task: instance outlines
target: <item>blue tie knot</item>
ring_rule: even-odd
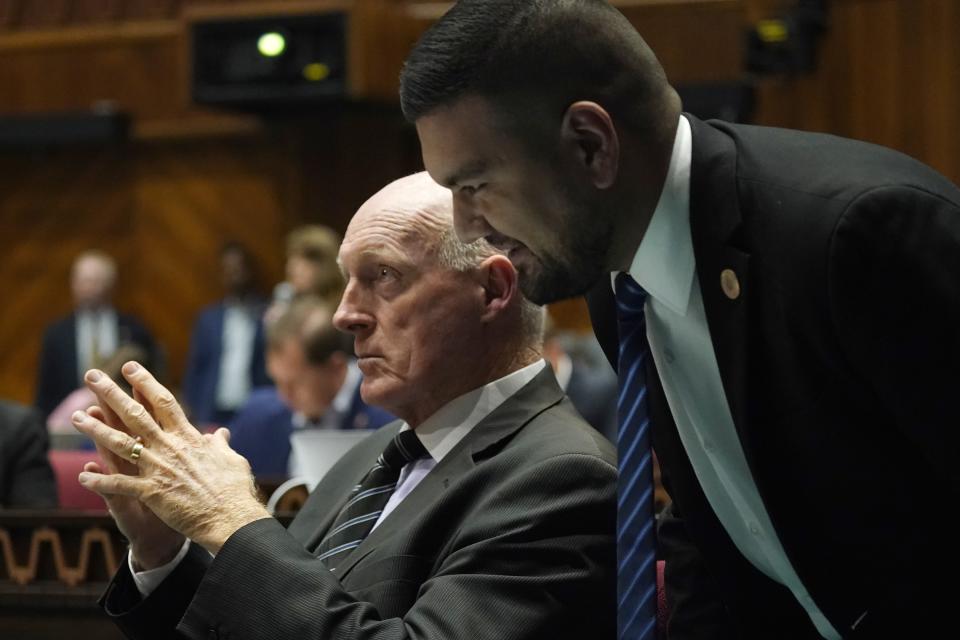
[[[615,286],[617,306],[621,317],[628,317],[643,313],[644,305],[647,298],[648,294],[628,273],[622,272],[617,275],[615,279]]]

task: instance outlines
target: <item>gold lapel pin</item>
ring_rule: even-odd
[[[721,287],[725,295],[731,300],[735,300],[740,296],[741,290],[740,284],[736,274],[732,269],[724,269],[721,273]]]

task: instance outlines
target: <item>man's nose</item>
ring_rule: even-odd
[[[481,213],[462,196],[456,195],[453,204],[454,226],[457,235],[461,242],[468,244],[488,235],[494,231]]]
[[[360,295],[353,281],[349,281],[345,288],[339,305],[334,314],[332,322],[335,328],[342,332],[355,334],[372,326],[372,319],[369,313],[364,313],[359,304]]]

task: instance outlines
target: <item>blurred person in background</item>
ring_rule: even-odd
[[[49,444],[48,435],[40,415],[34,409],[11,402],[0,400],[0,509],[19,508],[56,508],[58,501],[55,477],[47,457]]]
[[[337,263],[337,253],[339,249],[341,237],[336,231],[321,225],[305,225],[295,229],[288,234],[286,252],[286,280],[275,287],[274,301],[289,302],[298,296],[310,294],[325,299],[335,306],[338,302],[344,286],[343,276]]]
[[[269,384],[264,361],[264,338],[261,320],[266,306],[266,300],[256,292],[256,268],[252,256],[246,248],[235,242],[227,242],[220,252],[221,276],[226,295],[224,299],[203,309],[194,324],[183,385],[184,398],[195,423],[203,425],[225,425],[246,401],[252,389]]]
[[[306,295],[287,305],[267,329],[267,368],[276,386],[254,389],[248,401],[229,424],[231,432],[231,447],[248,460],[255,475],[259,477],[299,476],[300,472],[291,454],[291,441],[298,432],[309,429],[375,429],[393,420],[393,416],[380,409],[366,405],[360,394],[362,375],[352,354],[351,337],[337,331],[332,322],[334,307],[319,297]]]
[[[112,302],[117,270],[115,261],[103,251],[89,250],[76,257],[71,270],[70,285],[75,310],[69,315],[55,322],[46,329],[43,339],[38,370],[35,404],[46,417],[71,393],[82,385],[82,373],[92,367],[102,367],[106,361],[123,344],[135,344],[146,350],[157,367],[156,343],[144,325],[134,316],[122,313],[115,309]]]
[[[46,421],[48,433],[53,437],[55,449],[57,447],[57,439],[65,436],[69,438],[78,436],[70,418],[75,411],[83,411],[96,403],[96,397],[87,386],[83,385],[73,391],[51,412]],[[119,375],[122,366],[126,361],[135,360],[149,367],[150,358],[146,350],[138,345],[130,343],[120,346],[102,365],[102,370],[108,374]],[[87,445],[93,449],[93,442],[88,440],[84,444],[84,449]],[[125,385],[120,381],[121,386]]]
[[[548,313],[545,318],[544,357],[553,367],[559,383],[582,416],[596,429],[612,442],[616,442],[617,420],[617,376],[605,362],[590,358],[588,341],[596,343],[592,335],[585,336],[560,329]],[[600,351],[598,344],[594,350]]]

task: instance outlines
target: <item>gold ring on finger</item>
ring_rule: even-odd
[[[137,463],[141,456],[141,453],[144,447],[143,443],[139,441],[135,441],[133,445],[129,455],[131,462]]]

